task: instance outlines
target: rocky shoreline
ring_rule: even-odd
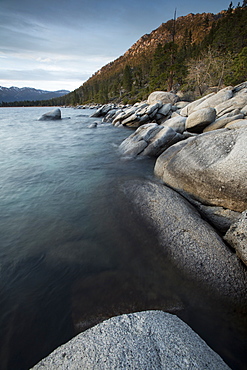
[[[133,106],[119,106],[108,104],[102,106],[91,116],[102,117],[103,122],[110,122],[115,126],[126,126],[137,129],[118,147],[121,155],[131,160],[144,156],[157,157],[154,170],[157,181],[127,181],[119,186],[119,190],[129,204],[133,206],[142,219],[150,225],[158,237],[159,242],[167,256],[185,275],[202,285],[224,301],[235,305],[239,311],[246,314],[247,308],[247,126],[247,81],[235,87],[228,87],[190,103],[181,100],[176,94],[164,92],[153,92],[149,97],[147,102],[138,103]],[[175,316],[159,311],[149,311],[120,316],[110,319],[87,330],[56,350],[33,369],[127,369],[170,369],[183,368],[200,369],[204,368],[217,369],[229,368],[188,326]]]
[[[217,93],[213,93],[191,103],[180,101],[177,95],[165,92],[153,92],[149,97],[147,102],[136,104],[132,107],[118,108],[108,104],[99,108],[92,116],[97,117],[103,116],[103,122],[111,122],[116,126],[126,126],[138,129],[122,142],[119,148],[122,155],[132,159],[141,156],[149,156],[157,158],[154,170],[154,174],[166,185],[178,192],[189,201],[216,230],[221,233],[228,232],[223,238],[235,249],[238,256],[246,266],[247,262],[247,252],[246,243],[247,221],[246,217],[247,199],[247,81],[237,86],[224,88]]]

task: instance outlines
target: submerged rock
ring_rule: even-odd
[[[210,225],[202,219],[200,215],[194,207],[185,199],[175,191],[161,184],[157,184],[150,181],[140,181],[139,180],[126,182],[122,186],[122,188],[127,200],[133,205],[136,211],[144,220],[148,224],[153,228],[157,235],[164,252],[171,261],[174,264],[187,276],[216,294],[230,301],[234,301],[246,305],[247,281],[247,272],[236,255],[223,241]]]
[[[95,128],[99,125],[98,124],[97,122],[95,122],[91,123],[89,126],[88,124],[88,128]]]
[[[42,115],[39,119],[40,120],[60,120],[61,118],[61,110],[59,109],[55,109]]]
[[[62,369],[102,370],[117,369],[153,369],[157,370],[172,369],[196,369],[225,370],[229,368],[217,354],[186,324],[176,316],[160,311],[146,311],[114,317],[95,326],[78,335],[67,343],[59,347],[46,358],[33,367],[34,370],[43,369],[49,370]]]

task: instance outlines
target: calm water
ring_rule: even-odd
[[[39,117],[51,108],[1,108],[0,113],[0,325],[0,370],[22,370],[27,369],[79,332],[105,319],[118,314],[148,309],[160,309],[176,313],[196,331],[235,369],[244,369],[246,348],[245,343],[247,331],[245,317],[234,307],[229,307],[204,292],[192,282],[186,280],[167,260],[157,244],[155,237],[128,206],[118,191],[118,184],[127,179],[136,178],[152,178],[153,160],[124,161],[118,154],[117,148],[120,142],[131,133],[128,129],[115,128],[109,124],[100,124],[96,129],[88,128],[89,124],[101,119],[90,118],[91,110],[62,109],[62,121],[38,121]]]

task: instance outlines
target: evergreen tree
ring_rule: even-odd
[[[227,13],[232,13],[233,9],[233,5],[232,1],[231,1],[227,10]]]
[[[126,65],[124,69],[123,76],[123,87],[125,90],[127,92],[131,91],[132,87],[132,74],[131,67],[128,65]]]

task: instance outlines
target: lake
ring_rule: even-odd
[[[39,116],[52,109],[45,107],[26,108],[1,108],[0,113],[0,325],[0,370],[27,370],[54,349],[80,332],[105,319],[123,313],[152,309],[159,309],[176,314],[186,322],[234,369],[244,369],[245,363],[247,323],[245,317],[234,307],[230,307],[201,289],[196,283],[185,278],[168,260],[159,246],[155,236],[122,198],[118,188],[119,184],[129,179],[153,179],[154,160],[146,158],[139,160],[125,160],[118,154],[118,146],[132,131],[127,128],[118,128],[89,116],[95,111],[88,109],[61,108],[63,119],[58,121],[38,121]],[[99,123],[95,129],[88,126],[94,122]]]

